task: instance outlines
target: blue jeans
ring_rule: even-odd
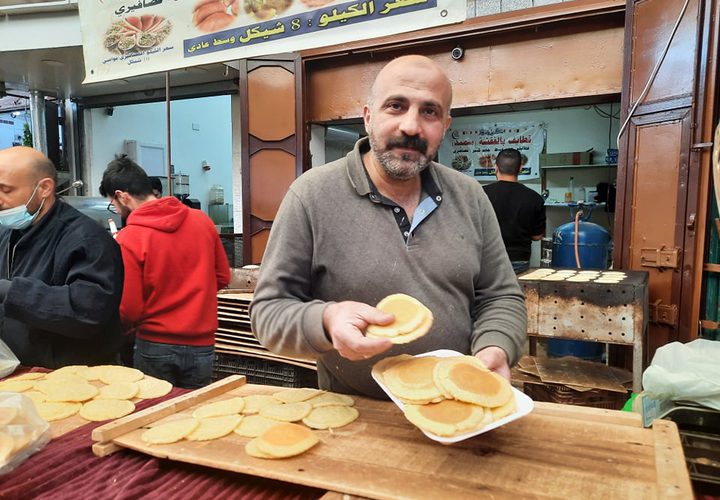
[[[519,274],[529,269],[529,261],[511,261],[515,274]]]
[[[204,346],[200,347],[159,343],[142,340],[137,338],[135,343],[134,358],[134,367],[148,375],[168,381],[178,387],[192,389],[203,387],[211,382],[214,359],[214,346]]]

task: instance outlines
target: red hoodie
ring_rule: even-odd
[[[218,327],[217,312],[217,291],[229,283],[229,265],[217,231],[211,220],[202,211],[189,208],[173,197],[163,197],[143,204],[129,215],[126,226],[117,234],[117,241],[121,246],[125,270],[124,287],[120,310],[122,322],[128,330],[134,330],[138,338],[148,341],[180,345],[205,346],[214,345],[214,334]]]

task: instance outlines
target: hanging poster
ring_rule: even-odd
[[[496,180],[494,171],[496,154],[507,147],[519,150],[522,159],[519,180],[535,179],[540,177],[539,157],[543,149],[545,137],[545,124],[540,122],[520,122],[516,123],[480,123],[473,125],[456,127],[450,126],[439,151],[439,162],[484,182]]]
[[[344,2],[331,0],[79,0],[79,6],[86,76],[84,83],[97,82],[205,64],[230,61],[251,57],[290,52],[384,36],[462,21],[466,18],[466,3],[450,0],[403,0],[385,1],[371,0]]]

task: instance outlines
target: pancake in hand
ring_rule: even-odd
[[[394,321],[388,325],[369,325],[366,331],[366,337],[387,338],[392,342],[396,344],[408,343],[427,334],[433,324],[433,316],[431,311],[415,298],[405,294],[394,294],[386,297],[379,302],[376,307],[386,313],[394,315]]]

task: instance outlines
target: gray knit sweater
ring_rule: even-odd
[[[427,168],[442,194],[439,206],[414,230],[406,244],[390,207],[369,200],[370,188],[360,155],[369,148],[367,139],[361,139],[347,157],[306,172],[292,184],[281,205],[271,231],[251,309],[252,329],[261,343],[274,352],[289,356],[317,359],[320,388],[381,398],[386,397],[370,376],[371,366],[383,357],[404,353],[416,354],[439,349],[450,349],[471,355],[488,346],[499,346],[507,352],[511,365],[517,360],[526,336],[527,315],[523,296],[505,251],[495,214],[480,184],[466,175],[435,163]],[[326,336],[322,324],[322,313],[328,303],[350,300],[376,305],[383,297],[394,293],[405,293],[413,296],[429,307],[434,316],[433,327],[427,335],[409,344],[395,346],[383,354],[364,361],[350,361],[339,356]]]

